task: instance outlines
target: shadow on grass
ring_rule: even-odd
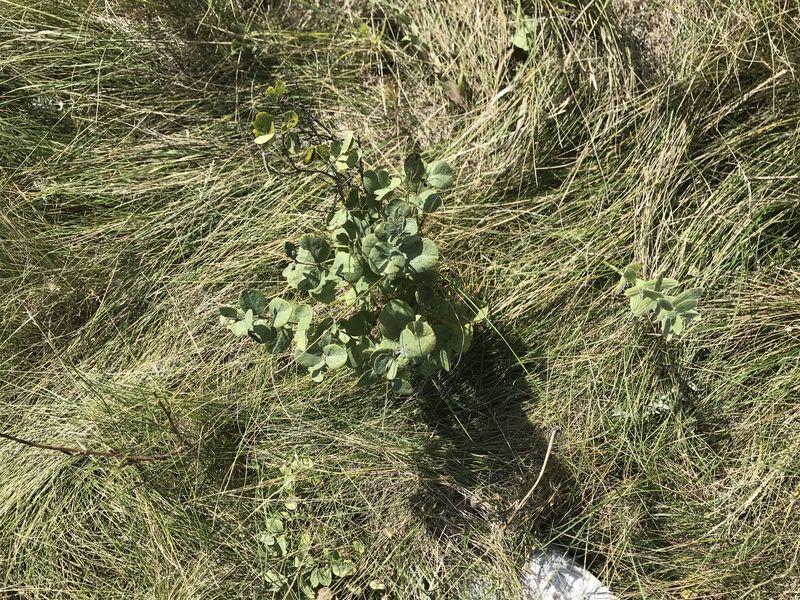
[[[425,384],[419,393],[421,412],[431,432],[430,439],[418,460],[421,488],[412,500],[413,508],[433,536],[462,535],[476,518],[485,520],[487,526],[503,523],[515,503],[523,498],[533,485],[541,469],[551,434],[531,421],[528,414],[538,399],[527,378],[543,376],[544,364],[528,361],[522,366],[517,357],[525,357],[528,350],[508,336],[482,330],[476,337],[472,347],[451,372]],[[573,488],[571,477],[558,459],[556,443],[541,481],[514,520],[514,525],[533,522],[545,523],[557,520],[564,504],[559,499],[565,490]]]

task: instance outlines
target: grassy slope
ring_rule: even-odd
[[[310,536],[312,558],[334,548],[357,563],[356,573],[334,586],[340,597],[360,593],[372,579],[386,581],[392,597],[453,598],[475,572],[489,572],[512,598],[515,566],[534,545],[550,541],[570,548],[623,597],[791,597],[798,581],[800,278],[798,166],[798,12],[786,2],[683,0],[673,8],[670,44],[658,51],[664,64],[643,66],[627,23],[605,3],[534,2],[537,27],[528,59],[504,64],[515,8],[498,2],[401,3],[432,51],[431,61],[357,28],[360,9],[285,3],[270,10],[228,2],[44,2],[0,3],[0,421],[4,430],[29,439],[99,449],[168,450],[177,443],[158,400],[171,407],[184,437],[204,441],[187,456],[138,468],[0,443],[0,589],[21,598],[262,598],[268,569],[295,576],[294,558],[302,532]],[[353,389],[346,377],[311,386],[284,358],[270,358],[220,331],[213,311],[247,285],[280,292],[281,244],[319,220],[311,209],[327,194],[318,181],[267,179],[247,128],[264,84],[283,76],[321,117],[358,128],[372,165],[398,164],[413,146],[456,165],[458,181],[432,231],[453,276],[491,305],[493,323],[455,370],[406,401]],[[704,320],[675,345],[676,361],[689,386],[682,391],[649,324],[635,322],[613,295],[618,267],[633,260],[705,288]],[[296,454],[312,458],[315,467],[297,473],[299,505],[289,523],[289,557],[268,561],[258,538],[286,498],[281,470]],[[498,513],[528,488],[538,470],[550,430],[561,429],[546,478],[508,536],[497,537]],[[257,55],[227,51],[236,21],[258,24]],[[436,75],[469,82],[473,105],[466,113],[448,100]],[[654,400],[668,408],[651,415]]]

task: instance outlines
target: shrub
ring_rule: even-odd
[[[352,131],[337,139],[321,124],[289,104],[285,98],[285,86],[280,82],[266,92],[280,112],[258,112],[253,126],[254,142],[262,148],[267,167],[283,174],[315,173],[331,181],[334,199],[326,218],[325,229],[301,235],[297,243],[285,242],[285,252],[290,261],[282,274],[296,293],[290,298],[277,297],[268,301],[260,291],[246,290],[240,294],[238,307],[220,307],[220,321],[239,337],[248,336],[272,353],[286,352],[293,346],[296,363],[307,369],[313,381],[322,381],[327,372],[348,367],[354,371],[361,386],[385,382],[395,393],[411,394],[410,374],[415,369],[428,376],[442,369],[449,371],[454,358],[469,349],[473,335],[473,323],[486,313],[471,302],[458,299],[436,269],[441,259],[435,242],[421,234],[426,216],[443,206],[442,193],[453,185],[452,168],[442,160],[427,162],[418,154],[410,154],[404,161],[402,175],[392,176],[387,170],[364,170],[362,151]]]

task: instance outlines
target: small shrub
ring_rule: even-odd
[[[320,590],[332,584],[335,580],[347,577],[354,573],[356,560],[363,551],[363,543],[357,542],[352,545],[338,548],[320,548],[304,520],[305,508],[300,502],[303,491],[298,488],[317,486],[322,483],[315,473],[315,466],[311,458],[295,455],[291,461],[280,466],[278,474],[271,468],[256,461],[256,466],[261,476],[275,483],[272,487],[265,488],[273,500],[282,500],[282,507],[273,502],[271,511],[265,520],[263,529],[257,536],[261,553],[265,559],[265,569],[262,576],[265,591],[286,597],[289,591],[299,589],[303,596],[312,599],[320,597]]]
[[[352,131],[337,139],[311,117],[303,116],[285,100],[285,86],[280,82],[266,92],[280,112],[259,112],[254,119],[254,142],[263,148],[267,167],[283,173],[316,173],[330,180],[334,196],[324,230],[306,233],[296,243],[285,242],[285,252],[290,261],[282,274],[296,293],[290,298],[267,299],[259,291],[243,290],[237,307],[220,307],[220,320],[234,335],[251,338],[272,353],[286,352],[293,346],[296,363],[309,371],[312,381],[321,382],[328,372],[344,368],[353,369],[361,386],[385,382],[393,392],[411,394],[410,374],[415,369],[428,376],[442,369],[449,371],[454,358],[469,349],[473,335],[473,323],[484,313],[457,299],[437,271],[440,258],[436,243],[422,234],[426,216],[443,206],[442,193],[453,185],[451,166],[440,160],[425,162],[418,153],[406,157],[401,175],[392,176],[387,170],[363,170],[362,151]]]
[[[700,321],[700,315],[696,309],[702,292],[702,288],[690,288],[676,295],[670,295],[666,293],[682,285],[677,280],[665,277],[661,274],[657,279],[647,280],[640,278],[643,267],[640,263],[633,263],[624,268],[620,284],[621,288],[630,287],[624,291],[625,296],[629,298],[630,307],[636,317],[642,317],[651,312],[656,321],[660,323],[663,337],[668,341],[675,335],[679,335],[683,332],[688,321]]]

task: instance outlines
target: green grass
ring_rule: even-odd
[[[798,593],[800,544],[800,187],[800,14],[795,4],[778,0],[686,0],[650,5],[642,22],[632,22],[636,2],[536,0],[520,7],[537,20],[529,56],[508,54],[517,6],[501,0],[385,3],[385,14],[406,13],[431,51],[428,58],[396,41],[369,2],[0,1],[0,431],[41,443],[148,454],[167,452],[180,443],[161,405],[167,406],[191,449],[170,460],[126,466],[110,458],[73,457],[0,440],[0,594],[12,598],[264,598],[268,570],[287,575],[290,588],[275,597],[300,597],[295,579],[311,567],[295,567],[302,533],[309,536],[312,561],[335,549],[355,564],[354,573],[331,586],[337,598],[381,596],[367,585],[380,580],[391,598],[456,598],[477,575],[495,580],[502,598],[519,598],[516,572],[532,549],[547,542],[567,548],[623,598],[792,598]],[[319,224],[318,206],[331,196],[321,180],[267,176],[249,129],[265,86],[279,78],[323,121],[360,132],[368,166],[398,165],[414,148],[453,164],[457,181],[431,228],[449,278],[491,306],[490,322],[452,373],[423,384],[408,400],[356,389],[346,375],[315,385],[289,361],[225,334],[214,312],[246,286],[281,293],[282,243]],[[654,329],[613,296],[619,268],[635,260],[707,290],[699,306],[704,318],[675,343],[672,369]],[[296,474],[297,508],[287,520],[288,556],[268,560],[260,536],[288,499],[281,470],[298,455],[314,463]],[[536,480],[551,430],[560,430],[541,485],[505,535],[497,533],[504,513]],[[441,83],[463,79],[470,89],[467,111],[452,102]],[[237,22],[250,25],[252,51],[230,53]]]

